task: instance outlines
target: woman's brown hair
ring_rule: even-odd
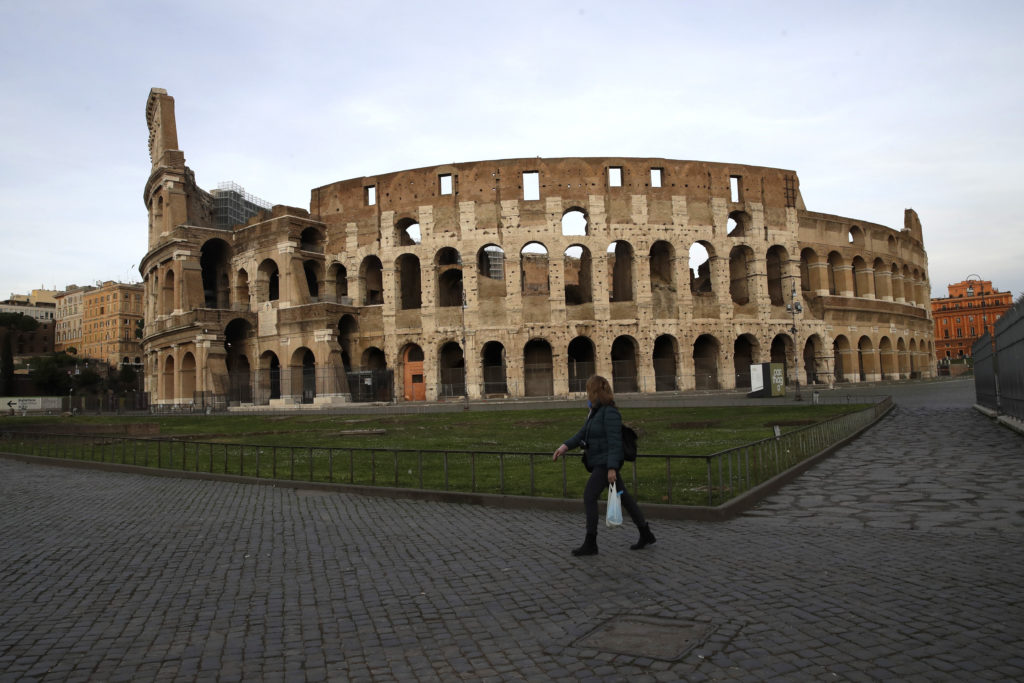
[[[604,405],[614,405],[613,391],[609,383],[604,377],[597,375],[593,375],[587,380],[586,387],[588,398],[593,406]]]

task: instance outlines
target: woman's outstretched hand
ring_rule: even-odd
[[[568,447],[564,444],[562,444],[553,452],[553,461],[557,461],[559,457],[563,455],[568,451]]]

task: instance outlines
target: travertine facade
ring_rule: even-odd
[[[787,362],[789,376],[802,382],[865,381],[933,374],[933,327],[929,312],[927,262],[918,215],[907,209],[902,230],[806,210],[793,171],[733,164],[634,158],[511,159],[438,166],[332,183],[312,190],[309,211],[280,205],[230,229],[216,229],[212,196],[197,187],[178,147],[172,97],[154,88],[147,104],[152,172],[143,195],[150,214],[149,250],[140,267],[146,287],[145,359],[147,387],[156,403],[179,404],[201,399],[254,405],[319,404],[360,399],[429,400],[451,396],[565,395],[579,390],[593,371],[612,377],[617,392],[748,387],[751,362]],[[381,379],[392,371],[393,389]]]

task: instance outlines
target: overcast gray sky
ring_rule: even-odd
[[[902,228],[904,208],[917,209],[923,224],[933,295],[946,295],[946,285],[975,273],[1018,297],[1024,290],[1024,214],[1017,205],[1024,147],[1021,119],[1024,89],[1024,2],[705,2],[689,1],[541,2],[281,1],[0,0],[0,230],[0,296],[101,280],[139,280],[137,266],[146,249],[146,213],[141,194],[149,172],[145,105],[150,87],[164,87],[175,100],[180,145],[202,188],[233,180],[266,201],[308,208],[311,189],[337,180],[444,163],[529,156],[646,156],[762,165],[796,170],[808,209]]]

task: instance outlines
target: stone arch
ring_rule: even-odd
[[[567,306],[575,306],[593,303],[593,289],[592,280],[593,276],[592,259],[590,251],[587,247],[577,244],[572,244],[566,249],[563,255],[563,267],[564,299]]]
[[[456,341],[448,341],[441,346],[438,356],[438,362],[440,393],[442,397],[466,396],[465,356],[462,348]]]
[[[406,401],[426,401],[426,385],[424,371],[424,353],[421,347],[413,342],[403,346],[400,357],[403,381],[403,396]]]
[[[839,295],[842,291],[842,279],[841,270],[845,265],[842,257],[837,251],[833,251],[828,254],[827,265],[828,291],[830,295]]]
[[[452,247],[444,247],[435,254],[436,284],[436,306],[441,307],[458,307],[464,304],[462,263],[461,256],[458,250]]]
[[[876,299],[885,300],[891,300],[892,296],[891,285],[891,281],[889,275],[889,270],[881,258],[876,258],[872,264],[873,274],[873,284]]]
[[[833,339],[833,370],[835,381],[840,382],[848,381],[847,373],[853,371],[852,353],[851,342],[843,335],[839,335]]]
[[[612,381],[614,393],[633,392],[639,391],[638,370],[638,346],[636,340],[628,335],[623,335],[616,338],[613,342],[611,348]]]
[[[257,272],[257,301],[261,303],[264,302],[280,300],[280,284],[279,267],[274,259],[269,258],[262,261],[259,266]]]
[[[752,225],[752,221],[750,216],[747,212],[738,210],[730,213],[727,222],[727,235],[731,237],[740,237],[749,235]]]
[[[411,253],[403,253],[395,260],[396,280],[396,288],[398,292],[398,310],[412,310],[421,308],[422,302],[421,295],[422,289],[420,261],[416,255]]]
[[[549,281],[549,260],[547,247],[539,242],[534,241],[526,244],[520,251],[520,290],[523,296],[547,296],[550,290]]]
[[[852,265],[852,274],[853,296],[858,297],[865,297],[868,291],[867,280],[867,266],[863,257],[858,255],[853,258]]]
[[[887,380],[895,379],[898,375],[898,360],[895,354],[892,342],[888,336],[884,336],[879,340],[878,355],[878,361],[880,372],[880,379]]]
[[[719,385],[718,371],[719,367],[720,343],[712,334],[702,334],[695,341],[693,345],[693,360],[695,376],[695,388],[699,390],[718,389]]]
[[[786,376],[787,382],[789,377],[788,369],[789,365],[789,361],[793,356],[793,340],[790,335],[781,333],[775,335],[772,340],[769,353],[769,358],[771,363],[781,363],[785,365],[787,369]]]
[[[477,251],[477,280],[478,296],[482,299],[496,299],[505,297],[507,293],[505,279],[505,254],[503,248],[494,244],[488,244]]]
[[[890,272],[891,285],[894,301],[904,301],[905,299],[904,284],[902,275],[898,264],[894,263],[892,264]]]
[[[609,302],[633,301],[633,246],[624,240],[618,240],[609,245],[608,251],[610,263],[609,272]]]
[[[753,249],[746,245],[738,245],[731,250],[729,259],[730,277],[730,295],[733,303],[739,306],[743,306],[751,303],[753,274],[751,265],[754,259]]]
[[[734,342],[733,354],[735,382],[736,388],[751,388],[751,371],[750,367],[759,357],[759,343],[755,336],[747,332],[738,336]]]
[[[803,358],[805,379],[805,383],[809,385],[820,383],[820,374],[824,369],[821,365],[824,347],[822,338],[817,334],[812,334],[805,342],[803,353]]]
[[[313,260],[305,260],[302,265],[307,289],[307,293],[310,301],[315,302],[320,299],[321,285],[324,270],[323,266],[320,262]]]
[[[774,245],[766,252],[766,265],[767,287],[771,305],[776,306],[784,306],[788,292],[783,280],[788,276],[789,258],[787,250],[780,245]]]
[[[676,318],[676,289],[674,273],[675,253],[674,248],[670,242],[663,240],[657,240],[652,245],[649,252],[649,268],[650,286],[652,297],[652,306],[656,318]]]
[[[311,226],[302,230],[300,234],[299,245],[300,250],[309,252],[320,253],[324,253],[324,236],[320,229],[316,227]]]
[[[194,400],[197,388],[197,364],[194,355],[190,350],[183,354],[181,361],[181,366],[179,371],[181,391],[181,398],[188,400]]]
[[[204,307],[211,309],[227,309],[230,305],[229,273],[231,254],[231,248],[225,241],[217,238],[205,241],[200,250],[200,263],[204,297]]]
[[[678,342],[674,336],[667,334],[662,334],[655,339],[652,353],[652,357],[655,380],[655,391],[673,391],[679,389],[677,380],[678,368],[677,360],[678,352]]]
[[[406,217],[399,220],[395,225],[395,241],[398,246],[412,246],[420,244],[422,240],[421,226],[414,218]]]
[[[863,248],[865,244],[865,233],[858,225],[852,225],[848,232],[848,243],[853,246]]]
[[[164,360],[160,384],[160,396],[163,401],[172,401],[175,397],[175,362],[173,354],[168,354]]]
[[[502,343],[492,340],[484,344],[481,353],[481,365],[483,381],[483,395],[508,395],[507,378],[507,367],[506,350]]]
[[[233,302],[241,307],[241,310],[249,310],[250,302],[249,279],[248,273],[244,268],[240,268],[236,273],[232,298]]]
[[[904,337],[897,338],[897,366],[900,379],[906,379],[910,377],[911,371],[911,360]]]
[[[523,356],[524,396],[553,396],[553,356],[550,344],[545,339],[531,339],[524,347]]]
[[[255,335],[251,323],[243,318],[235,318],[225,326],[224,333],[225,362],[228,374],[229,400],[235,403],[252,403],[251,369],[249,361],[250,345]]]
[[[333,263],[328,270],[325,280],[326,292],[327,297],[337,303],[342,303],[348,296],[348,290],[347,269],[342,263]]]
[[[569,392],[584,392],[586,388],[586,381],[596,373],[596,351],[592,340],[584,336],[579,336],[570,341],[567,350]]]
[[[175,273],[172,267],[168,267],[165,272],[163,278],[163,286],[161,290],[161,313],[166,314],[171,314],[178,308],[177,303],[178,299]]]
[[[359,274],[359,280],[362,291],[362,305],[383,305],[383,267],[379,258],[374,255],[368,255],[361,262]]]
[[[564,211],[561,220],[561,231],[563,236],[585,236],[590,234],[589,227],[589,220],[585,210],[577,206],[572,206]]]
[[[338,340],[341,351],[341,356],[342,366],[345,372],[353,372],[352,357],[358,340],[359,332],[358,319],[354,316],[350,314],[345,314],[338,320]]]
[[[291,379],[291,391],[293,396],[298,396],[301,403],[310,404],[314,402],[317,394],[317,365],[315,355],[309,348],[303,346],[298,348],[292,353],[289,368]]]
[[[857,357],[859,381],[863,382],[872,379],[876,376],[876,368],[874,348],[870,338],[865,335],[860,337],[857,348]]]
[[[819,262],[819,258],[816,252],[810,248],[805,248],[801,251],[800,268],[801,290],[805,292],[814,292],[827,288],[821,282],[821,278],[820,271],[818,267]]]
[[[695,296],[704,295],[712,295],[714,291],[713,283],[712,262],[715,255],[713,246],[705,241],[697,241],[691,245],[689,251],[690,281],[691,294]]]
[[[277,400],[281,398],[281,366],[277,354],[269,350],[262,353],[259,360],[259,373],[257,385],[260,392],[260,403],[266,403],[272,400]]]

